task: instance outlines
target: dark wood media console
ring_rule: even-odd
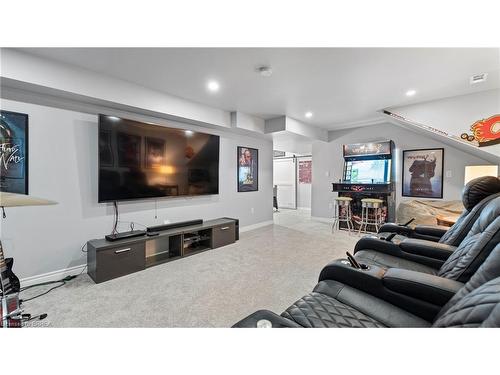
[[[171,229],[159,232],[156,236],[144,236],[110,242],[103,239],[95,239],[87,242],[87,255],[88,275],[97,283],[105,281],[145,269],[149,267],[190,255],[224,246],[235,242],[238,237],[238,220],[229,218],[221,218],[203,222],[202,224]]]

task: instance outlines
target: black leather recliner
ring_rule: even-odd
[[[493,199],[489,200],[470,230],[458,247],[422,240],[408,238],[398,243],[383,240],[374,236],[366,236],[359,240],[354,249],[354,257],[359,263],[387,268],[400,268],[439,276],[463,282],[467,282],[500,240],[500,195]],[[321,273],[326,273],[330,272],[328,264]]]
[[[462,194],[462,201],[465,208],[455,224],[449,229],[437,226],[418,225],[413,228],[405,225],[400,225],[393,223],[387,223],[382,225],[377,236],[386,238],[392,233],[396,233],[396,236],[392,238],[395,242],[410,238],[422,239],[441,243],[453,246],[458,246],[465,237],[479,215],[489,201],[500,195],[500,178],[489,176],[484,176],[470,181],[464,188]]]
[[[273,327],[318,327],[322,328],[361,327],[500,327],[500,244],[497,244],[484,263],[466,284],[432,275],[405,270],[379,268],[375,266],[364,270],[351,267],[347,262],[340,260],[336,262],[336,272],[332,273],[330,279],[321,278],[312,293],[301,298],[280,315],[267,310],[259,310],[237,323],[232,327],[256,327],[259,321],[270,322]]]

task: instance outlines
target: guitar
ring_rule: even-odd
[[[1,292],[4,296],[11,293],[18,293],[20,290],[20,282],[18,277],[14,274],[12,270],[13,264],[13,258],[5,258],[4,255],[2,245],[0,240],[0,286]]]
[[[21,327],[22,323],[22,311],[20,308],[20,303],[18,294],[20,287],[19,280],[12,271],[13,262],[12,258],[6,259],[4,258],[3,249],[0,240],[0,285],[1,289],[0,302],[0,327]]]

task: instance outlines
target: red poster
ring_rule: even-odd
[[[312,161],[299,161],[299,183],[304,184],[310,184],[312,181]]]

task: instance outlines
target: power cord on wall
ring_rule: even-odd
[[[119,233],[117,231],[118,221],[119,215],[117,201],[113,202],[114,210],[114,223],[113,228],[111,232],[111,236],[112,235]]]
[[[112,235],[117,234],[119,233],[118,229],[118,225],[120,224],[124,224],[125,223],[129,225],[130,229],[130,231],[133,231],[135,225],[139,225],[145,228],[146,230],[147,226],[146,225],[139,223],[131,221],[120,221],[119,218],[119,214],[117,202],[113,202],[114,212],[114,222],[113,227],[111,233]],[[81,251],[85,252],[87,251],[83,251],[83,246]]]

